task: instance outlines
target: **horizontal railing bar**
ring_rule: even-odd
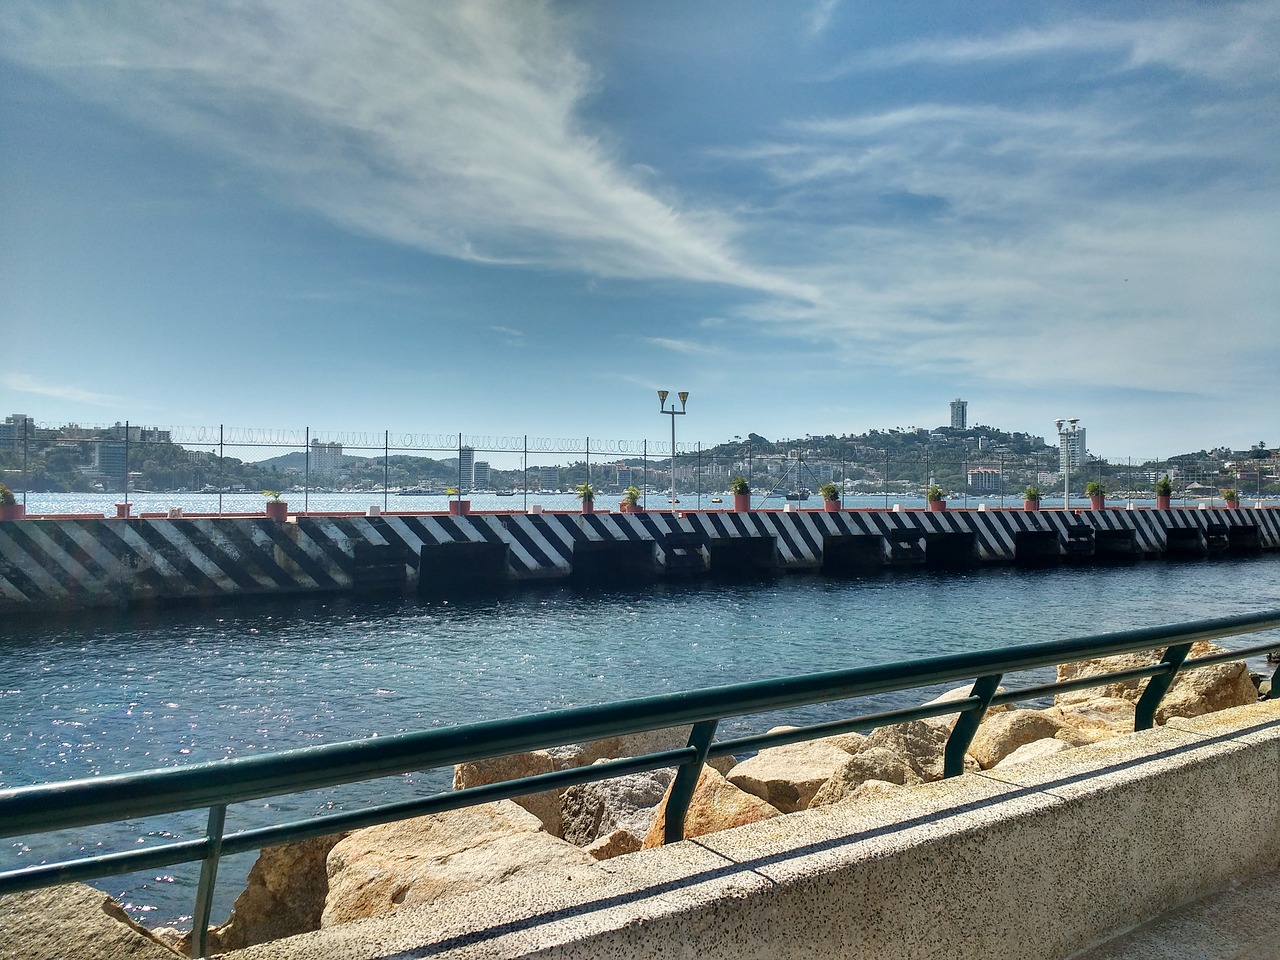
[[[1137,679],[1142,679],[1169,672],[1169,665],[1159,662],[1110,673],[1095,674],[1070,680],[1030,686],[1005,691],[992,697],[991,705],[999,705],[1033,699],[1052,693],[1060,693],[1102,686]]]
[[[910,661],[730,685],[697,691],[661,695],[434,730],[318,746],[165,769],[0,791],[0,836],[13,836],[250,800],[367,780],[426,768],[486,759],[575,742],[926,686],[1140,650],[1280,628],[1280,610],[1263,614],[1245,615]]]
[[[748,736],[713,742],[708,755],[717,757],[755,751],[773,746],[783,745],[866,730],[892,723],[903,723],[963,712],[978,707],[980,698],[970,696],[940,703],[900,709],[800,727],[790,730]]]
[[[223,855],[246,852],[266,846],[313,838],[514,797],[556,788],[603,780],[622,775],[649,771],[677,765],[697,755],[693,749],[685,747],[676,749],[499,782],[374,807],[238,832],[223,838]]]
[[[0,895],[4,895],[77,881],[117,875],[200,860],[204,857],[209,842],[204,838],[194,840],[175,842],[143,850],[123,851],[14,869],[0,873]]]

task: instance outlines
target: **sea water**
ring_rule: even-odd
[[[1121,567],[1063,567],[1029,572],[997,566],[964,573],[888,571],[850,580],[802,574],[745,584],[669,583],[628,590],[589,591],[563,586],[528,587],[498,596],[451,602],[341,596],[282,598],[131,611],[103,611],[5,622],[0,628],[0,787],[91,777],[383,735],[659,693],[1280,608],[1280,555],[1252,559],[1185,562],[1149,561]],[[202,835],[203,812],[7,841],[0,854],[4,867]],[[230,808],[228,829],[240,829],[448,787],[451,770],[427,772]],[[190,924],[197,866],[183,866],[96,881],[148,926]],[[826,719],[927,699],[928,691],[725,722],[724,736],[763,730],[780,723]],[[224,919],[254,857],[247,855],[223,861],[214,920]]]

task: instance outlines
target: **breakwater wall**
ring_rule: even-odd
[[[166,518],[50,517],[0,521],[0,612],[248,595],[387,589],[447,593],[535,580],[624,581],[687,576],[746,576],[809,570],[842,573],[896,566],[960,568],[987,563],[1121,562],[1153,557],[1202,557],[1280,549],[1280,508],[1047,510],[819,510],[604,513],[548,512],[471,514],[301,515],[282,523],[260,516]]]

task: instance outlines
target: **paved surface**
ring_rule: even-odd
[[[1172,911],[1106,943],[1075,955],[1071,960],[1226,960],[1280,960],[1280,928],[1276,923],[1280,902],[1280,870],[1276,870]]]

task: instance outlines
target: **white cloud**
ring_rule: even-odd
[[[576,108],[594,90],[592,72],[573,50],[574,25],[547,3],[499,4],[494,2],[321,4],[249,2],[233,5],[195,1],[178,4],[99,4],[75,7],[39,2],[10,5],[0,26],[0,53],[47,74],[80,96],[93,99],[198,147],[232,158],[255,173],[265,191],[288,202],[316,210],[349,228],[449,256],[485,262],[525,263],[601,275],[721,283],[797,297],[811,292],[740,260],[733,247],[734,223],[713,211],[674,207],[648,191],[596,131],[584,128]]]
[[[656,337],[642,337],[643,341],[666,350],[679,353],[697,355],[713,355],[719,352],[715,347],[680,339]]]
[[[117,406],[122,402],[120,397],[92,392],[68,385],[42,382],[27,374],[19,373],[11,373],[0,376],[0,383],[14,392],[49,397],[72,402],[105,407]]]

